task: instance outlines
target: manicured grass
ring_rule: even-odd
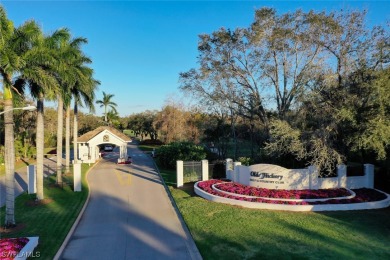
[[[59,187],[55,185],[55,174],[45,179],[45,199],[49,203],[37,205],[33,202],[36,196],[25,193],[17,197],[15,204],[15,217],[17,224],[14,232],[7,233],[3,232],[0,237],[12,237],[35,236],[39,236],[39,244],[35,252],[39,252],[41,259],[53,259],[77,217],[85,202],[88,195],[88,187],[86,181],[86,173],[90,167],[86,164],[82,164],[82,192],[73,192],[73,188],[70,184]],[[64,181],[68,182],[73,184],[73,176],[64,176]],[[4,223],[5,207],[1,207],[1,223]]]
[[[160,172],[165,182],[168,186],[172,186],[176,187],[177,183],[176,176],[176,171],[174,170],[164,170]]]
[[[159,145],[139,145],[138,148],[143,151],[150,152],[159,147],[161,146]]]
[[[15,162],[15,168],[16,170],[26,166],[31,165],[36,163],[36,160],[32,158],[28,158],[30,159],[24,160],[24,159],[16,161]],[[0,165],[0,176],[5,174],[5,167],[4,163]],[[51,156],[47,154],[49,152],[56,149],[57,148],[45,148],[44,150],[44,154],[48,156]]]
[[[15,169],[19,169],[23,167],[25,167],[31,164],[34,164],[35,162],[35,160],[31,159],[28,161],[20,160],[15,162]],[[1,165],[0,166],[0,176],[3,175],[5,175],[5,165],[3,164]]]
[[[169,187],[179,209],[185,220],[204,259],[390,259],[390,208],[378,210],[332,212],[297,212],[245,209],[240,207],[211,202],[199,197],[194,194],[192,185],[188,185],[181,189]],[[163,171],[163,177],[169,174]]]
[[[124,130],[123,133],[131,137],[134,137],[135,135],[134,131],[132,130]]]

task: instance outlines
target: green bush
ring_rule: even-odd
[[[202,160],[206,158],[206,153],[205,149],[201,146],[188,142],[174,142],[167,145],[163,145],[156,150],[157,158],[159,165],[167,169],[175,169],[177,160],[188,161],[198,161]]]
[[[163,142],[161,140],[157,140],[147,139],[146,140],[142,140],[140,143],[140,145],[163,145]]]
[[[23,140],[17,139],[16,139],[14,143],[15,143],[15,157],[17,160],[22,158],[26,159],[31,158],[36,154],[36,148],[29,143],[27,142],[23,142]]]
[[[242,165],[246,166],[250,166],[252,163],[252,159],[248,157],[239,157],[238,159],[239,163],[240,161]]]

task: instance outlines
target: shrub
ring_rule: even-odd
[[[163,145],[163,142],[159,140],[145,139],[147,140],[143,140],[139,143],[142,145]]]
[[[177,160],[190,161],[198,161],[202,160],[206,158],[206,153],[205,149],[201,146],[188,142],[174,142],[167,145],[163,145],[156,150],[157,156],[158,154],[157,160],[160,166],[167,169],[175,169]]]
[[[249,166],[253,163],[252,162],[251,158],[247,157],[239,157],[238,159],[239,163],[240,161],[242,165]]]
[[[216,161],[212,164],[214,164],[212,171],[212,178],[215,179],[221,179],[226,178],[225,161],[219,160],[221,161]]]

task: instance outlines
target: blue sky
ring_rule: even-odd
[[[199,34],[210,33],[222,27],[234,29],[238,27],[248,27],[253,20],[255,9],[265,6],[276,8],[279,14],[300,8],[306,11],[313,9],[319,11],[339,10],[348,8],[368,10],[367,21],[369,25],[383,24],[390,19],[390,1],[33,1],[8,1],[0,0],[0,4],[4,6],[9,18],[14,21],[15,25],[19,25],[27,20],[34,19],[42,26],[44,33],[50,33],[59,28],[66,27],[70,29],[74,37],[82,36],[88,39],[89,43],[85,46],[84,51],[93,61],[92,67],[95,71],[95,78],[102,81],[97,94],[97,99],[101,99],[103,91],[115,95],[113,101],[117,103],[120,116],[125,116],[147,110],[161,109],[168,97],[181,96],[178,87],[179,73],[197,67],[197,46]],[[103,110],[97,107],[96,115],[102,115]]]

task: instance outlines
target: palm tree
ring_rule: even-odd
[[[113,125],[113,124],[118,122],[119,116],[118,112],[117,111],[112,109],[107,112],[107,122],[109,126]]]
[[[54,94],[58,91],[59,87],[56,75],[57,67],[57,56],[56,58],[58,42],[62,39],[68,37],[69,32],[65,29],[56,30],[52,35],[46,37],[42,36],[38,38],[30,52],[31,59],[29,59],[28,67],[31,68],[28,72],[33,72],[31,73],[24,72],[20,77],[25,80],[29,85],[32,96],[37,100],[37,126],[36,137],[37,159],[37,199],[40,200],[44,199],[43,186],[44,171],[43,166],[44,154],[43,156],[44,146],[44,102],[45,98],[53,99]]]
[[[1,30],[0,53],[0,74],[2,78],[4,106],[4,111],[9,111],[4,113],[5,135],[5,159],[6,187],[6,207],[5,226],[15,226],[15,217],[14,213],[15,207],[14,181],[15,173],[15,153],[14,142],[13,109],[13,97],[15,93],[18,93],[18,86],[22,83],[19,81],[14,79],[14,76],[21,72],[25,67],[26,63],[25,56],[26,52],[31,48],[31,42],[40,34],[40,30],[36,23],[32,21],[27,22],[17,28],[14,27],[12,22],[7,17],[5,11],[1,5],[0,8],[0,22]]]
[[[71,113],[70,106],[68,105],[66,105],[65,118],[65,172],[68,173],[70,172],[70,111]]]
[[[60,65],[61,70],[58,71],[58,79],[61,86],[61,91],[57,93],[58,107],[57,111],[58,115],[57,142],[57,183],[62,183],[62,149],[63,127],[63,113],[65,105],[69,104],[69,95],[71,87],[75,85],[78,79],[82,78],[78,67],[80,63],[76,61],[80,59],[84,59],[85,56],[82,53],[81,48],[81,44],[86,43],[88,41],[84,38],[79,37],[79,38],[72,39],[68,38],[63,40],[60,45],[58,52],[58,61]]]
[[[92,78],[93,70],[87,67],[84,67],[84,74],[88,80],[83,82],[78,82],[71,88],[71,92],[73,97],[74,103],[73,137],[73,141],[74,149],[73,147],[74,155],[74,160],[76,164],[78,161],[78,149],[77,145],[78,133],[78,106],[82,106],[83,104],[93,112],[94,110],[94,104],[93,102],[95,98],[95,91],[100,82]]]
[[[110,107],[113,111],[117,112],[116,111],[117,104],[110,100],[115,96],[112,94],[106,94],[103,90],[103,99],[101,100],[97,100],[95,103],[100,105],[100,107],[104,107],[105,122],[107,123],[107,108]]]
[[[91,60],[80,53],[79,59],[75,59],[73,64],[75,70],[79,73],[76,73],[77,77],[75,83],[69,87],[69,91],[65,99],[66,109],[67,113],[66,120],[66,158],[65,165],[67,170],[69,169],[70,151],[70,103],[72,96],[74,100],[74,159],[76,163],[78,158],[77,149],[77,138],[78,134],[77,129],[78,125],[78,105],[83,105],[83,101],[90,111],[94,111],[94,107],[93,102],[95,97],[94,93],[99,82],[93,79],[93,70],[86,65],[87,63],[91,63]]]

